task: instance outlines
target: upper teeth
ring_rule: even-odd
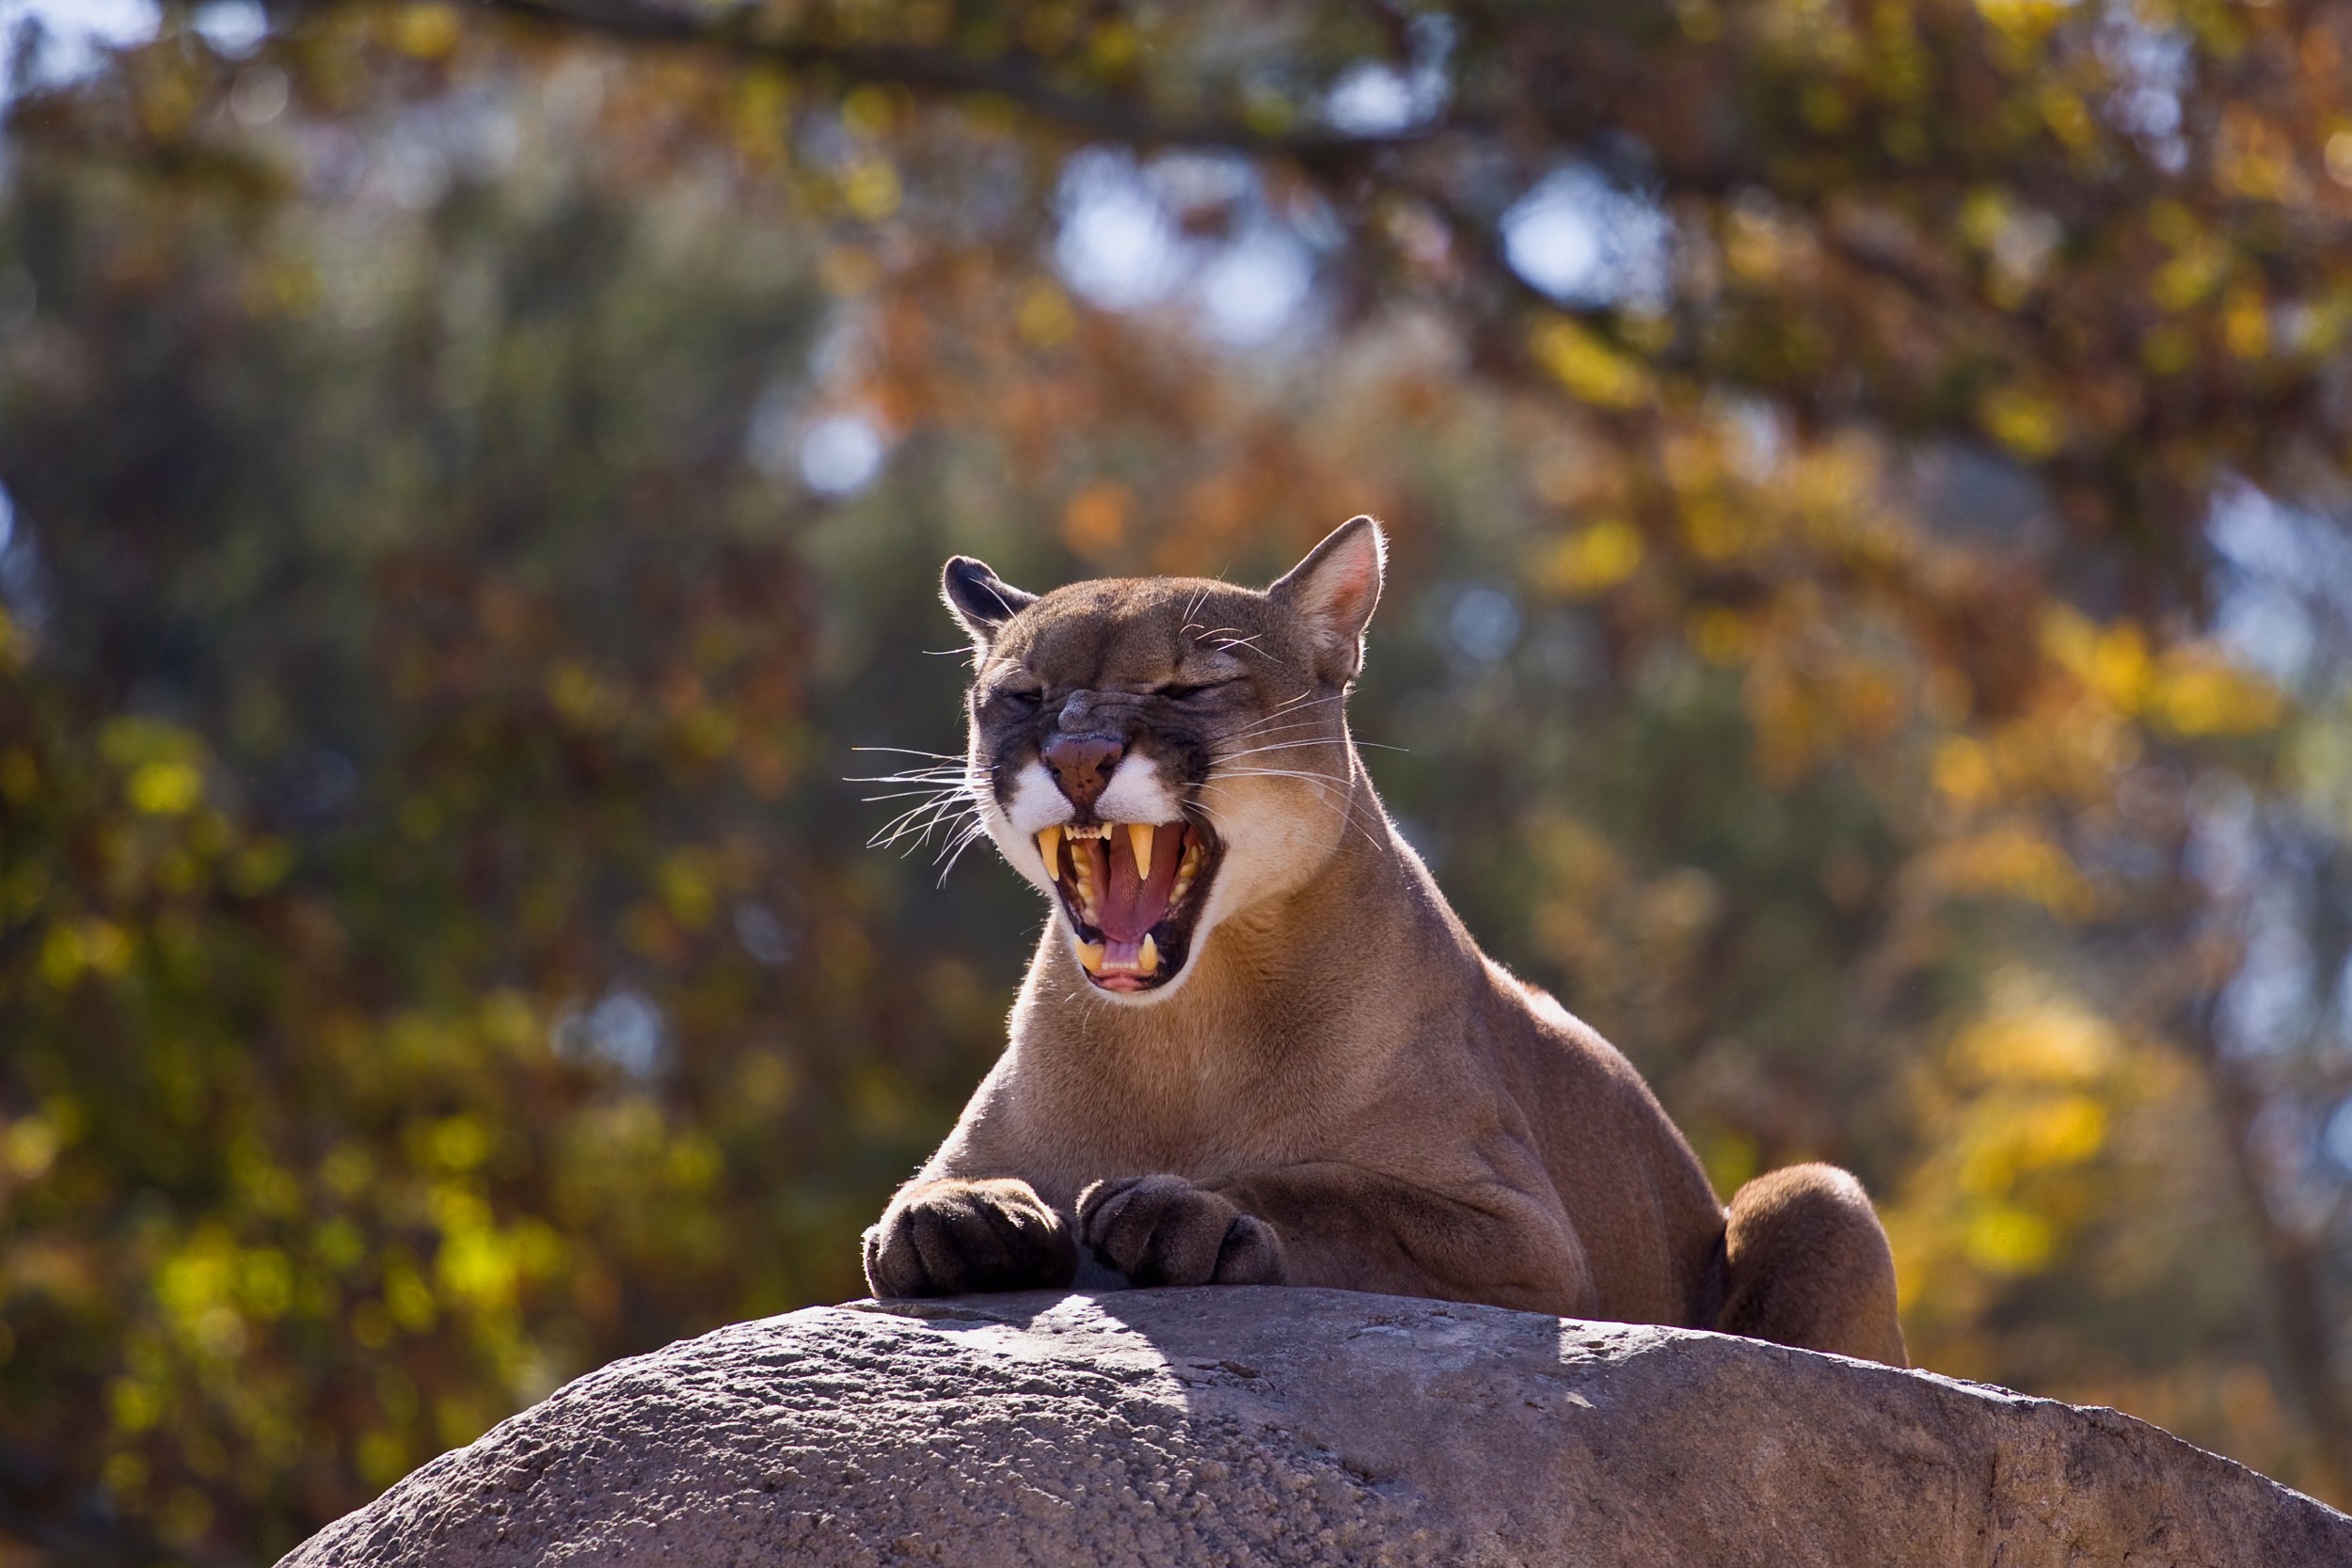
[[[1081,843],[1105,840],[1105,856],[1117,853],[1109,846],[1117,841],[1117,830],[1122,827],[1139,880],[1148,881],[1152,876],[1159,830],[1168,824],[1133,823],[1063,824],[1045,827],[1036,832],[1036,843],[1048,875],[1066,887],[1082,921],[1090,926],[1097,922],[1101,893],[1091,854],[1076,847]],[[1170,909],[1182,904],[1193,886],[1205,861],[1205,846],[1175,826],[1184,841],[1167,900]],[[1073,842],[1065,879],[1062,850],[1064,838]],[[1153,973],[1153,960],[1146,958],[1143,973]],[[1146,944],[1145,953],[1156,954],[1156,944]]]
[[[1058,872],[1060,844],[1065,836],[1073,842],[1111,840],[1118,824],[1099,823],[1089,825],[1057,824],[1037,831],[1036,839],[1041,856],[1050,872]],[[1123,825],[1139,877],[1149,879],[1153,863],[1158,824],[1130,823]],[[1184,869],[1197,871],[1201,856],[1201,847],[1197,843],[1187,845],[1182,862]],[[1082,876],[1089,867],[1089,857],[1073,854],[1071,860]]]

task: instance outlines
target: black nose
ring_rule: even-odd
[[[1041,757],[1055,774],[1064,794],[1080,809],[1089,808],[1107,785],[1111,774],[1123,755],[1123,746],[1118,740],[1101,736],[1058,736],[1042,748]]]

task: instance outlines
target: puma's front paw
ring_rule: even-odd
[[[983,1291],[1065,1288],[1074,1279],[1077,1258],[1070,1228],[1026,1181],[1016,1179],[963,1180],[947,1178],[904,1191],[864,1237],[864,1268],[869,1290],[877,1297],[907,1297]]]
[[[1077,1229],[1095,1253],[1138,1286],[1282,1283],[1283,1268],[1279,1239],[1265,1222],[1241,1212],[1229,1200],[1176,1176],[1155,1175],[1099,1180],[1081,1193],[1077,1207]]]

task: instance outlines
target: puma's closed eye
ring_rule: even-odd
[[[1240,677],[1233,677],[1229,679],[1201,684],[1172,683],[1155,688],[1152,695],[1162,699],[1180,702],[1204,697],[1221,691],[1239,683]]]

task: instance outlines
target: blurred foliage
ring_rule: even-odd
[[[1756,1170],[1816,1154],[1853,1164],[1887,1210],[1915,1354],[1931,1369],[2125,1408],[2342,1503],[2352,1445],[2342,1323],[2352,1249],[2352,901],[2351,515],[2352,21],[2326,6],[1918,0],[1579,8],[1009,4],[278,6],[185,7],[70,80],[21,50],[0,183],[0,1518],[7,1561],[259,1561],[577,1371],[727,1321],[857,1293],[855,1233],[942,1132],[991,1056],[1038,907],[1000,868],[868,851],[895,748],[955,751],[961,660],[932,594],[937,560],[968,549],[1032,587],[1102,571],[1271,572],[1352,511],[1381,514],[1397,549],[1358,716],[1379,782],[1483,942],[1611,1034],[1656,1083],[1725,1192]]]

